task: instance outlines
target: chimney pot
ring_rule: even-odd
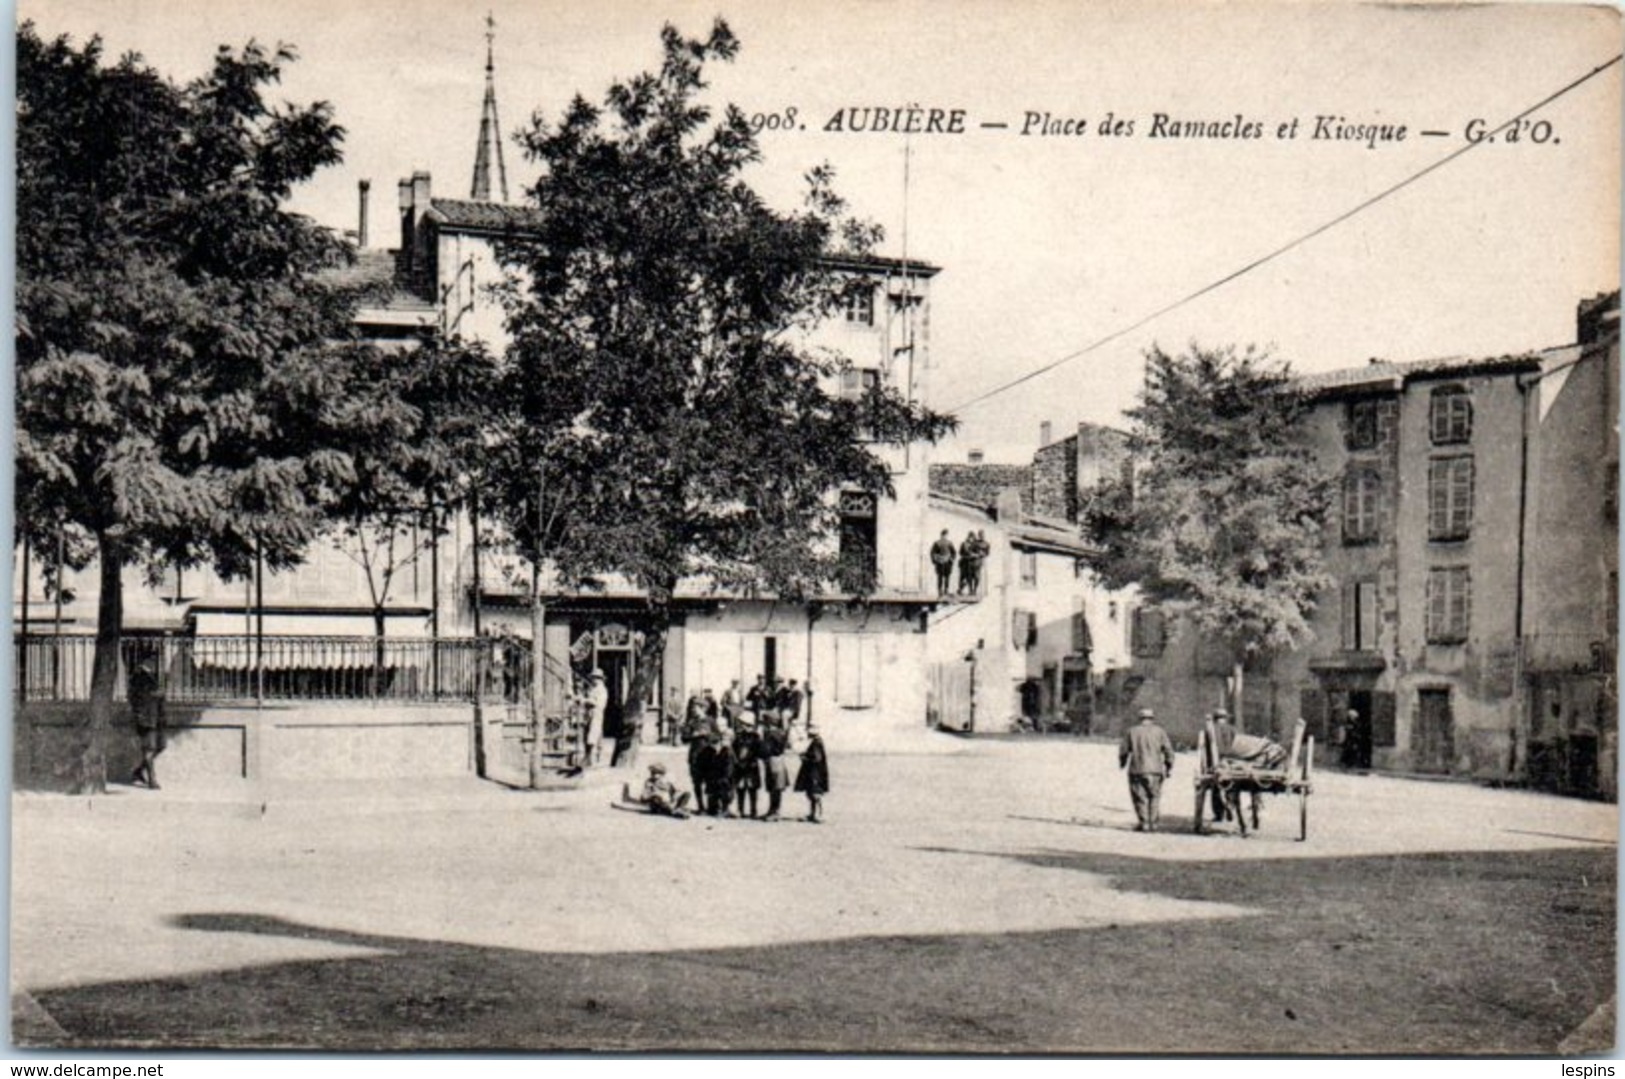
[[[1052,439],[1052,426],[1051,421],[1041,421],[1040,428],[1039,444],[1041,448],[1049,445]]]
[[[357,247],[364,249],[368,246],[368,207],[370,187],[370,179],[361,179],[358,184],[359,206],[359,218],[357,234]]]

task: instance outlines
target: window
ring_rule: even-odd
[[[1025,588],[1037,588],[1037,567],[1038,557],[1036,552],[1030,551],[1021,552],[1020,561],[1021,585]]]
[[[1375,400],[1351,401],[1347,408],[1345,436],[1346,448],[1350,450],[1373,449],[1378,443],[1377,404]]]
[[[845,400],[860,400],[879,387],[880,373],[878,369],[870,368],[849,368],[841,371],[840,396]]]
[[[1441,387],[1433,391],[1430,403],[1430,430],[1432,443],[1436,445],[1465,443],[1470,440],[1472,425],[1472,408],[1470,399],[1464,387]]]
[[[1160,611],[1149,608],[1135,608],[1132,613],[1131,628],[1131,649],[1135,657],[1157,657],[1162,655],[1165,645],[1166,628],[1164,614]]]
[[[1429,540],[1444,541],[1466,539],[1470,535],[1473,509],[1473,459],[1469,457],[1432,459],[1429,468]]]
[[[1370,580],[1346,582],[1342,590],[1342,648],[1348,651],[1368,652],[1377,650],[1379,614],[1376,582]]]
[[[874,286],[869,283],[862,283],[851,287],[846,293],[843,302],[845,320],[849,323],[871,326],[874,324]]]
[[[1092,636],[1087,618],[1087,613],[1082,597],[1076,599],[1076,608],[1071,617],[1071,652],[1076,655],[1086,655],[1092,652]]]
[[[1012,611],[1012,646],[1019,650],[1030,649],[1037,641],[1037,620],[1035,612],[1017,608]]]
[[[1427,587],[1427,613],[1426,636],[1429,643],[1461,643],[1467,639],[1470,620],[1471,592],[1469,571],[1465,566],[1430,569]]]
[[[879,663],[879,640],[872,634],[835,634],[836,669],[835,686],[835,704],[847,708],[869,708],[878,705]]]
[[[839,569],[839,586],[846,591],[856,593],[869,593],[878,583],[876,498],[870,493],[848,491],[840,494]]]
[[[1345,475],[1344,484],[1343,540],[1346,545],[1370,543],[1377,539],[1381,488],[1381,479],[1374,470],[1360,469]]]

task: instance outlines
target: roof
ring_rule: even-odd
[[[929,500],[933,508],[948,511],[967,518],[992,523],[1007,535],[1012,547],[1044,551],[1079,558],[1093,557],[1101,553],[1100,548],[1088,542],[1069,523],[1023,514],[1019,520],[999,521],[991,509],[954,495],[931,491]]]
[[[508,205],[494,202],[432,198],[429,214],[441,226],[468,231],[489,232],[519,232],[541,225],[541,213],[533,207]]]
[[[824,259],[825,264],[834,269],[870,273],[888,273],[929,278],[940,272],[942,268],[919,260],[893,258],[867,254],[857,255],[831,255]]]
[[[1364,366],[1297,376],[1291,381],[1297,389],[1312,397],[1342,396],[1365,392],[1398,391],[1411,381],[1488,374],[1515,374],[1539,369],[1543,354],[1532,352],[1491,357],[1471,356],[1443,357],[1404,362],[1396,362],[1374,359]]]

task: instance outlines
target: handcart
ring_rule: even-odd
[[[1300,718],[1295,724],[1289,753],[1282,768],[1261,768],[1239,760],[1221,757],[1214,724],[1210,720],[1198,737],[1198,771],[1195,777],[1194,831],[1206,833],[1205,817],[1210,801],[1217,811],[1215,817],[1227,815],[1235,820],[1242,836],[1260,827],[1260,803],[1262,794],[1287,794],[1297,796],[1299,813],[1299,842],[1308,839],[1307,807],[1312,788],[1313,737],[1306,736],[1306,722]],[[1248,795],[1248,807],[1242,807],[1242,795]]]

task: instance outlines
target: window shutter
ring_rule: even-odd
[[[1452,513],[1452,534],[1456,536],[1465,536],[1470,534],[1473,504],[1473,460],[1469,458],[1460,458],[1453,461],[1451,489]]]
[[[1375,582],[1365,581],[1357,585],[1358,628],[1358,636],[1357,649],[1368,651],[1376,649],[1378,640],[1377,588]]]
[[[1454,635],[1461,639],[1467,639],[1470,622],[1471,596],[1471,583],[1469,571],[1465,569],[1460,569],[1453,572],[1456,584],[1453,608],[1451,615],[1451,627]]]
[[[1429,535],[1433,538],[1443,537],[1448,531],[1448,486],[1446,476],[1446,462],[1435,460],[1430,462],[1428,487],[1429,499]]]
[[[1444,623],[1444,590],[1440,571],[1434,570],[1429,572],[1426,585],[1426,605],[1425,638],[1430,641],[1440,638]]]
[[[1326,737],[1326,697],[1319,689],[1302,689],[1300,693],[1300,714],[1305,721],[1308,733],[1317,740],[1324,741]]]
[[[1358,586],[1353,583],[1345,583],[1342,588],[1341,629],[1341,639],[1343,650],[1354,650],[1358,649],[1358,632],[1357,609]]]
[[[1395,694],[1390,691],[1373,691],[1372,698],[1371,731],[1372,745],[1379,747],[1392,747],[1396,745],[1396,707]]]

